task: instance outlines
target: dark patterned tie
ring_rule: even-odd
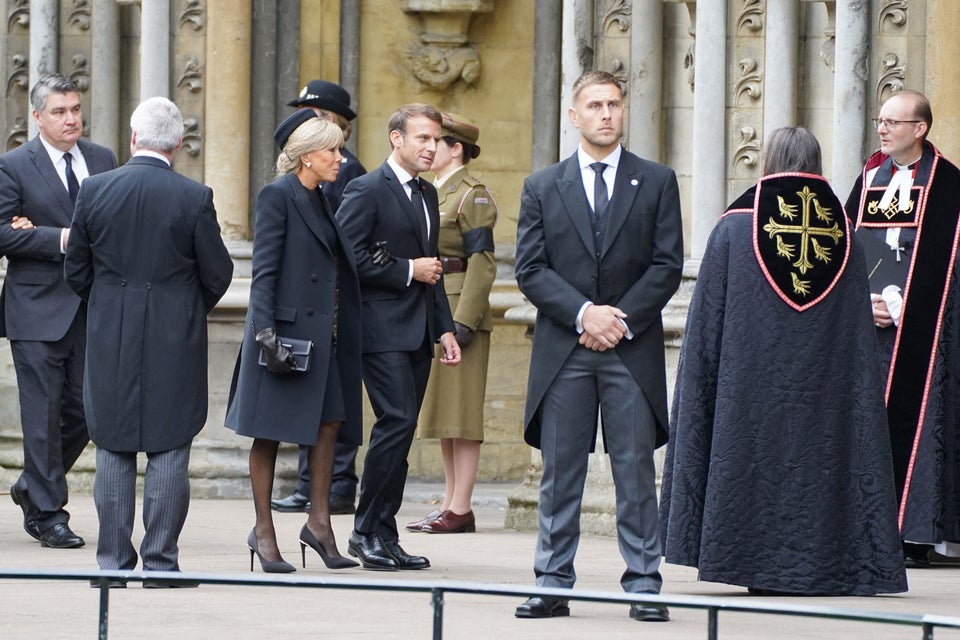
[[[594,212],[598,219],[602,219],[605,213],[609,203],[607,189],[603,176],[604,171],[608,165],[601,162],[596,162],[589,165],[596,172],[594,187]]]
[[[414,208],[418,215],[418,219],[420,220],[421,230],[425,243],[429,243],[428,233],[425,215],[425,209],[421,191],[421,186],[418,178],[412,178],[408,183],[411,188],[411,200]]]
[[[80,186],[79,182],[72,168],[72,162],[73,158],[70,153],[65,153],[63,157],[65,164],[65,174],[69,197],[72,203],[75,205]]]

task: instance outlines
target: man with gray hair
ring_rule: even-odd
[[[221,237],[210,188],[173,172],[170,164],[182,144],[183,120],[178,107],[164,97],[153,97],[140,104],[130,118],[132,159],[122,167],[87,180],[79,192],[65,264],[65,280],[89,305],[84,401],[91,438],[98,447],[94,495],[100,526],[96,558],[101,569],[134,570],[138,557],[131,541],[134,521],[138,451],[147,453],[143,503],[145,532],[139,551],[144,571],[178,571],[178,538],[185,521],[189,504],[188,464],[192,440],[205,424],[207,412],[207,314],[225,293],[231,281],[233,265]],[[188,586],[183,582],[147,580],[144,587]]]
[[[24,453],[23,472],[10,489],[12,500],[23,509],[25,531],[45,547],[74,548],[84,546],[84,539],[70,529],[65,508],[68,498],[66,475],[89,441],[82,400],[86,320],[86,304],[67,286],[62,277],[63,255],[66,249],[77,192],[87,177],[117,167],[113,151],[80,138],[83,126],[80,89],[73,80],[58,73],[42,77],[31,90],[32,115],[39,135],[0,157],[0,252],[9,260],[0,301],[0,336],[8,337],[17,377]]]

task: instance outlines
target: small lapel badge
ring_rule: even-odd
[[[633,186],[637,186],[638,184],[638,180],[636,179],[632,179],[630,183]]]

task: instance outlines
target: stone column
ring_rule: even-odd
[[[565,158],[575,151],[579,142],[579,132],[569,121],[567,110],[572,103],[572,84],[582,73],[592,66],[592,59],[585,61],[582,55],[583,50],[592,50],[594,46],[593,35],[593,0],[564,0],[562,11],[562,33],[559,114],[560,143],[559,158]]]
[[[204,182],[214,189],[218,215],[224,237],[229,240],[247,240],[250,236],[249,211],[250,115],[251,93],[250,89],[251,65],[252,0],[237,0],[233,2],[212,2],[207,4],[208,26],[206,56],[208,62],[205,123]]]
[[[350,94],[355,112],[359,113],[359,79],[361,34],[360,23],[360,2],[347,2],[341,3],[340,14],[340,43],[339,84]],[[352,152],[357,153],[359,135],[357,129],[360,125],[358,120],[353,123],[354,128],[350,139],[345,146]]]
[[[93,142],[106,146],[117,153],[121,140],[120,121],[118,114],[120,107],[120,49],[119,10],[116,0],[93,0],[91,29],[92,35],[90,106],[85,109],[90,119],[90,137]]]
[[[532,170],[536,171],[556,162],[558,158],[560,117],[562,110],[558,101],[561,94],[561,72],[558,54],[561,49],[562,21],[562,8],[553,0],[536,0],[535,16],[534,57],[534,76],[537,80],[533,88],[533,121],[545,124],[534,128],[532,134]]]
[[[697,260],[702,257],[710,233],[727,204],[725,119],[726,111],[726,36],[727,14],[726,0],[702,0],[696,3],[695,34],[695,74],[693,126],[692,197],[690,257]]]
[[[767,0],[767,18],[765,22],[766,32],[765,43],[764,106],[763,135],[765,139],[774,129],[785,126],[793,126],[797,124],[797,104],[799,59],[799,3],[794,0]]]
[[[861,170],[865,152],[865,133],[868,127],[867,101],[869,14],[869,3],[855,2],[836,2],[836,31],[833,129],[832,186],[837,194],[848,194]]]
[[[249,108],[251,120],[250,135],[250,163],[249,198],[252,203],[260,187],[275,174],[275,164],[278,152],[272,137],[282,105],[277,103],[276,78],[277,71],[278,23],[277,7],[275,0],[252,0],[252,23],[257,25],[251,36],[251,100]]]
[[[661,116],[662,111],[663,21],[663,2],[634,2],[632,10],[631,31],[631,57],[629,85],[629,148],[642,157],[658,162],[663,161],[663,131]]]
[[[927,73],[924,90],[931,103],[936,125],[931,138],[945,156],[955,162],[960,161],[960,112],[955,108],[960,102],[960,88],[951,72],[935,73]],[[955,37],[960,28],[960,15],[953,4],[942,2],[931,2],[926,5],[927,18],[926,35],[927,69],[942,70],[954,69],[960,57],[960,38]]]
[[[170,18],[170,0],[141,0],[140,78],[140,101],[156,96],[169,97],[170,93],[170,45],[171,41]]]
[[[43,75],[59,71],[58,54],[58,0],[31,0],[30,5],[29,51],[29,91]],[[28,117],[28,138],[34,137],[37,132],[33,117]],[[31,106],[27,113],[33,112]]]

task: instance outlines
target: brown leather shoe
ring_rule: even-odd
[[[421,530],[426,533],[451,533],[476,532],[475,519],[474,514],[472,510],[463,515],[459,515],[450,510],[445,511],[434,521],[424,525]]]
[[[408,523],[405,527],[407,530],[415,532],[422,530],[424,526],[434,521],[441,516],[442,512],[439,510],[433,510],[424,518],[416,522]]]

